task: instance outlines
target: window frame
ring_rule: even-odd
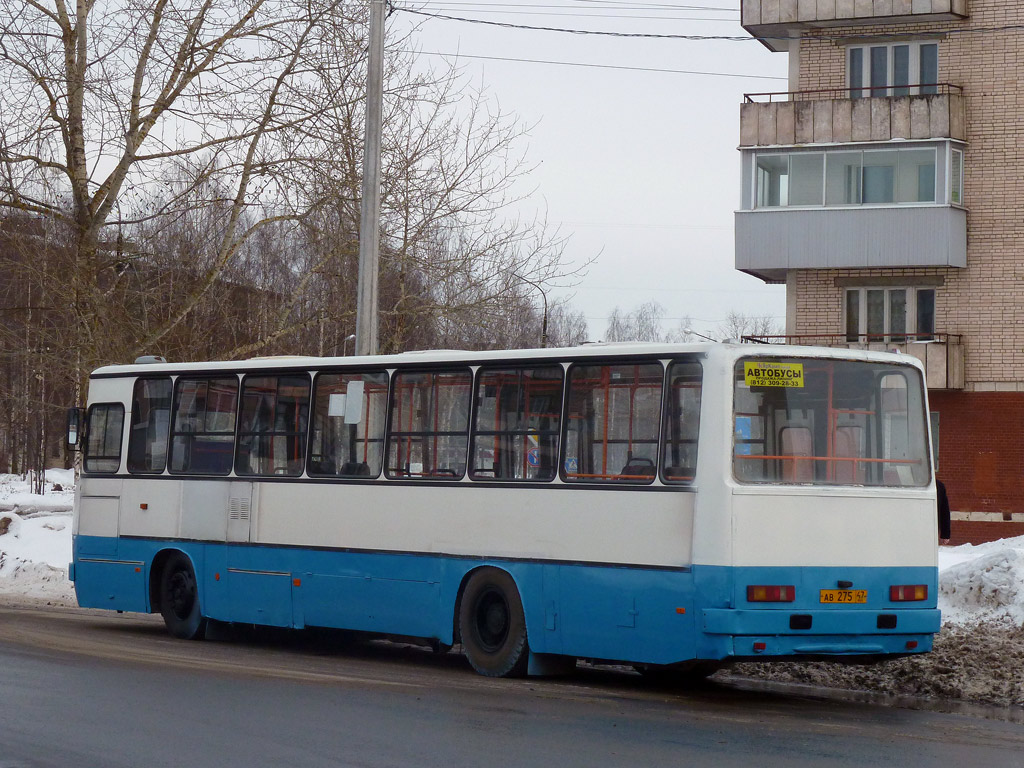
[[[887,142],[876,145],[856,144],[844,144],[821,148],[756,151],[752,152],[751,196],[752,210],[767,211],[790,210],[834,210],[913,206],[950,206],[950,180],[944,185],[946,189],[939,183],[943,172],[949,180],[952,162],[950,151],[963,151],[950,146],[950,140],[932,139],[912,142]],[[792,179],[792,158],[797,155],[822,155],[819,204],[791,204],[790,199],[790,185],[787,180],[786,203],[776,205],[764,204],[767,195],[763,194],[760,160],[764,158],[786,158],[786,179]],[[901,153],[928,151],[932,152],[932,200],[901,200],[900,175]],[[860,157],[857,185],[859,202],[828,203],[830,158],[835,162],[839,155],[849,155],[858,153]],[[880,202],[865,202],[864,167],[893,167],[893,200]],[[865,166],[865,155],[882,152],[895,152],[895,164],[891,166]]]
[[[391,371],[389,388],[387,414],[387,424],[385,434],[385,452],[383,458],[383,476],[389,481],[420,481],[429,483],[446,482],[459,482],[466,478],[470,461],[469,446],[472,421],[474,384],[475,379],[474,368],[468,364],[454,363],[440,366],[399,368]],[[425,439],[430,435],[449,437],[463,436],[465,440],[462,474],[444,475],[434,475],[392,474],[389,467],[392,441],[396,433],[393,422],[395,414],[395,401],[399,394],[399,378],[404,375],[430,375],[434,376],[454,373],[465,373],[469,376],[466,412],[466,427],[464,432],[446,431],[398,432],[399,437],[409,437]]]
[[[846,88],[851,99],[874,97],[896,97],[937,94],[938,90],[938,76],[940,65],[939,39],[927,39],[858,43],[846,46],[844,61]],[[922,47],[935,46],[936,83],[925,83],[921,81]],[[906,47],[908,52],[907,83],[896,84],[896,49]],[[875,52],[885,48],[885,83],[876,87],[871,85],[874,72]],[[855,77],[856,68],[860,70],[859,77]],[[860,58],[859,63],[855,64],[854,58]],[[853,51],[861,52],[858,57]]]
[[[964,170],[965,150],[961,147],[951,145],[949,149],[947,178],[948,184],[949,204],[960,207],[965,207],[964,198]]]
[[[244,374],[239,383],[236,409],[232,468],[235,476],[249,478],[286,477],[290,478],[301,477],[306,469],[309,443],[310,425],[310,413],[312,401],[312,380],[308,371],[282,371],[278,372],[261,372]],[[305,422],[304,431],[279,431],[274,428],[259,432],[243,429],[243,417],[246,413],[246,386],[248,382],[260,379],[276,379],[273,406],[273,415],[276,422],[281,381],[285,379],[303,379],[306,385],[305,414]],[[243,436],[256,440],[292,437],[303,453],[298,460],[298,471],[274,472],[269,473],[265,472],[240,471],[239,463],[242,458],[242,440]],[[261,461],[269,457],[258,457]],[[254,453],[250,448],[249,457]]]
[[[173,418],[174,392],[174,378],[169,376],[141,376],[137,378],[133,386],[132,395],[132,409],[129,415],[128,434],[128,447],[126,465],[127,472],[134,475],[153,476],[164,474],[169,469],[170,455],[171,429]],[[168,409],[167,415],[166,432],[163,438],[164,446],[164,457],[163,466],[158,470],[154,469],[144,470],[133,468],[132,459],[132,452],[135,427],[141,426],[135,422],[135,405],[138,400],[138,391],[141,385],[154,382],[166,382],[169,386]],[[146,445],[151,445],[147,438]]]
[[[538,360],[523,362],[515,362],[507,364],[486,364],[476,368],[471,396],[470,436],[466,474],[473,482],[495,483],[549,483],[558,478],[561,461],[563,424],[566,405],[567,379],[566,366],[559,360]],[[558,423],[556,427],[541,433],[529,429],[507,430],[479,430],[476,425],[479,413],[479,396],[483,376],[489,373],[504,371],[517,371],[522,382],[523,372],[539,369],[557,369],[560,373],[558,380],[560,391],[558,407]],[[554,472],[548,477],[503,478],[482,476],[476,473],[473,466],[478,437],[488,438],[517,435],[525,436],[534,433],[554,437],[555,443],[552,457]],[[521,398],[524,390],[520,385],[519,392]]]
[[[750,356],[739,357],[735,362],[729,401],[733,435],[731,446],[731,480],[741,486],[769,486],[804,487],[815,489],[845,487],[915,490],[928,487],[934,476],[924,373],[913,365],[828,357]],[[838,413],[875,418],[864,425],[833,423],[827,414],[843,396],[835,393],[829,383],[824,412],[810,408],[795,424],[777,422],[772,414],[791,413],[787,388],[778,388],[785,397],[785,407],[762,408],[755,412],[742,412],[738,394],[743,376],[743,364],[751,361],[763,361],[767,363],[830,363],[835,369],[839,364],[854,363],[872,373],[874,410],[839,410]],[[847,456],[833,451],[831,438],[824,437],[830,447],[823,454],[813,455],[821,450],[811,443],[811,457],[800,454],[784,455],[779,452],[782,432],[791,427],[809,427],[815,433],[815,421],[824,417],[832,424],[833,436],[841,429],[867,427],[872,432],[862,435],[862,446],[871,446],[871,452],[864,456]],[[893,441],[893,425],[900,417],[906,421],[908,438],[912,418],[921,428],[920,445],[907,444],[907,448],[920,449],[919,459],[893,459],[888,455]],[[889,375],[904,379],[906,396],[905,410],[885,409],[883,382]],[[763,461],[777,461],[776,477],[745,476],[740,470],[739,456],[763,457]],[[858,463],[877,465],[875,482],[838,480],[838,469],[848,460],[855,468]],[[897,467],[898,482],[887,481],[884,464],[913,464],[927,462],[923,478],[906,480]],[[782,461],[792,461],[794,467],[806,460],[816,467],[825,461],[825,479],[820,479],[816,468],[810,481],[783,476],[787,467]],[[740,417],[750,417],[751,429],[745,435],[738,427]],[[757,445],[762,444],[762,453],[740,449],[741,444]],[[797,403],[791,411],[800,415],[801,409]],[[768,447],[775,448],[774,453],[768,453]],[[755,422],[761,429],[753,429]]]
[[[177,476],[209,476],[224,477],[232,475],[234,470],[239,420],[239,399],[241,392],[241,376],[235,372],[225,373],[183,374],[175,378],[172,399],[167,465],[168,473]],[[233,427],[230,433],[232,437],[230,461],[226,472],[174,470],[174,448],[176,436],[219,435],[227,435],[229,432],[212,432],[206,431],[184,432],[176,431],[179,399],[183,382],[192,381],[211,381],[233,379],[236,387],[234,401],[234,418]]]
[[[935,336],[936,304],[938,285],[884,285],[848,286],[843,289],[842,312],[842,326],[844,337],[848,343],[902,343],[933,340]],[[883,333],[868,335],[868,291],[883,291]],[[904,308],[904,330],[892,329],[892,303],[890,294],[895,291],[906,291],[906,298]],[[932,292],[932,329],[922,329],[919,324],[919,295],[923,292]],[[858,321],[857,338],[852,338],[849,325],[850,294],[858,294]]]
[[[387,460],[389,418],[393,375],[387,368],[376,367],[366,368],[346,368],[317,370],[313,377],[311,389],[310,409],[308,420],[308,441],[305,464],[307,476],[320,479],[329,479],[337,481],[363,481],[376,480],[382,477]],[[321,378],[331,376],[350,376],[359,377],[382,374],[386,378],[384,411],[379,440],[381,447],[381,461],[376,473],[371,472],[369,475],[324,473],[313,469],[312,462],[318,388]],[[377,439],[368,439],[364,442],[377,442]]]
[[[701,413],[703,406],[704,367],[699,356],[672,358],[665,365],[665,378],[663,386],[661,436],[659,446],[658,463],[658,477],[663,484],[674,486],[692,486],[696,481],[696,471],[699,460]],[[692,431],[692,440],[694,444],[694,477],[687,479],[672,479],[667,476],[666,471],[669,466],[667,457],[670,441],[670,404],[672,400],[671,384],[672,378],[671,369],[677,365],[696,365],[700,373],[698,389],[697,418],[695,427]]]
[[[591,484],[607,487],[625,486],[629,487],[648,486],[660,479],[660,458],[663,436],[666,389],[666,381],[668,366],[665,358],[595,358],[573,361],[565,372],[563,396],[563,409],[558,472],[560,480],[565,484],[577,486]],[[572,478],[566,468],[567,454],[569,446],[568,435],[571,422],[569,411],[572,391],[572,374],[578,368],[607,366],[611,367],[640,366],[644,365],[658,365],[661,369],[660,395],[658,399],[657,432],[654,441],[644,439],[643,443],[650,443],[654,446],[653,473],[648,477],[638,479],[610,476],[601,478],[595,477]]]
[[[92,475],[116,475],[120,471],[122,456],[124,449],[125,408],[122,402],[103,402],[90,404],[86,417],[86,429],[83,456],[83,472]],[[121,420],[121,427],[118,435],[116,456],[107,454],[93,455],[89,452],[94,413],[102,409],[106,410],[107,414],[104,423],[104,433],[106,433],[111,411],[119,412]],[[89,466],[89,461],[117,461],[113,469],[96,469]]]

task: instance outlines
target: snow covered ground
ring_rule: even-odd
[[[743,665],[733,669],[761,677],[906,694],[929,695],[1015,705],[1024,705],[1024,536],[978,545],[939,548],[939,604],[943,617],[943,630],[937,638],[935,651],[927,656],[913,657],[873,667],[844,667],[832,664]],[[46,494],[32,495],[24,477],[0,474],[0,596],[25,597],[60,605],[76,605],[72,585],[67,579],[67,566],[71,559],[73,472],[53,469],[46,472]]]
[[[46,471],[44,495],[31,494],[28,482],[21,476],[0,474],[0,594],[37,598],[56,603],[75,605],[73,587],[67,579],[67,566],[71,559],[72,510],[74,491],[74,474],[72,470],[52,469]]]

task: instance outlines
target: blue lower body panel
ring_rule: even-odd
[[[885,655],[929,650],[939,619],[933,602],[908,608],[885,603],[889,583],[929,583],[932,597],[935,591],[934,569],[759,569],[700,566],[670,569],[457,557],[445,555],[355,552],[214,543],[123,539],[106,543],[80,536],[75,539],[75,587],[81,606],[143,612],[152,610],[151,591],[159,581],[161,557],[172,549],[190,557],[196,574],[203,615],[220,621],[288,627],[322,626],[453,641],[458,595],[469,573],[486,564],[503,569],[514,578],[522,599],[532,652],[648,664],[671,664],[695,659],[772,658]],[[817,585],[834,586],[837,578],[855,578],[858,588],[868,589],[869,604],[855,607],[822,606],[817,601]],[[794,603],[766,606],[744,604],[747,583],[798,584]],[[794,630],[789,626],[793,613],[812,617],[809,630]],[[887,629],[880,629],[880,614],[896,616],[886,620]],[[91,554],[116,551],[116,557]]]

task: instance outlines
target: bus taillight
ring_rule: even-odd
[[[747,585],[747,602],[793,602],[795,597],[795,588],[791,585]]]
[[[922,601],[927,599],[928,595],[928,589],[927,585],[892,585],[890,588],[890,601],[894,602],[917,601]]]

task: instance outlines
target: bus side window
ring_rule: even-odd
[[[660,362],[596,365],[576,365],[571,368],[566,413],[568,424],[563,468],[565,480],[571,482],[620,482],[651,483],[656,475],[664,368]]]
[[[388,388],[388,375],[385,371],[367,372],[323,373],[316,378],[313,411],[313,440],[307,471],[312,476],[367,478],[379,478],[383,462],[384,433]]]
[[[134,388],[128,449],[127,470],[132,473],[162,473],[166,465],[168,436],[170,424],[171,396],[171,381],[169,377],[157,379],[138,379]]]
[[[391,400],[388,440],[388,457],[386,470],[388,477],[434,480],[450,480],[464,477],[467,463],[468,433],[472,378],[470,369],[414,372],[406,371],[395,374]]]
[[[124,407],[118,402],[108,404],[96,404],[90,407],[87,422],[87,435],[84,468],[87,472],[112,474],[117,472],[120,466],[121,450],[124,415]]]
[[[247,376],[243,381],[235,472],[239,475],[283,476],[297,476],[303,473],[310,390],[309,376],[292,374],[277,376]]]
[[[693,482],[696,472],[702,384],[702,365],[695,361],[677,361],[670,365],[668,375],[668,392],[665,416],[664,440],[662,463],[662,478],[664,482],[688,484]]]
[[[556,473],[563,387],[563,370],[561,365],[548,365],[543,367],[484,369],[478,372],[470,476],[475,480],[516,480],[547,481],[553,479]]]
[[[227,475],[231,470],[234,445],[234,434],[237,409],[238,379],[234,376],[215,378],[180,378],[176,381],[171,438],[170,471],[174,473]]]

